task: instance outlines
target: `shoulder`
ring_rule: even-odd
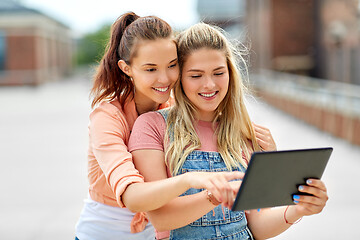
[[[110,102],[106,101],[103,101],[97,106],[93,109],[90,115],[90,119],[93,120],[97,118],[104,118],[102,117],[110,118],[108,117],[127,122],[126,121],[126,117],[124,112],[121,108],[120,104],[116,105],[115,103],[114,105],[114,101]]]
[[[126,118],[124,114],[120,109],[110,102],[105,102],[100,103],[96,108],[94,108],[90,115],[90,119],[89,128],[90,131],[98,131],[107,132],[108,130],[112,130],[118,132],[123,132],[124,135],[129,131],[129,127]]]
[[[161,113],[157,111],[155,112],[148,112],[140,115],[137,119],[134,126],[136,125],[140,125],[145,126],[145,125],[150,126],[157,127],[161,126],[165,124],[165,120]]]
[[[137,150],[150,149],[154,149],[163,151],[163,143],[164,135],[166,127],[164,118],[162,116],[159,112],[149,112],[141,115],[136,120],[131,133],[128,146],[130,152]]]
[[[123,115],[122,111],[116,106],[112,103],[110,102],[104,101],[102,102],[92,110],[91,115],[95,115],[101,112],[103,112],[112,115]]]

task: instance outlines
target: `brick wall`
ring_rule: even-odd
[[[257,68],[263,68],[333,80],[341,82],[355,83],[360,84],[360,71],[358,67],[360,63],[360,43],[358,7],[359,0],[255,0],[247,0],[247,15],[246,20],[252,45],[252,67]]]
[[[36,40],[34,36],[7,36],[7,49],[6,70],[27,70],[36,68]]]
[[[314,39],[314,20],[313,16],[314,12],[314,0],[273,0],[272,3],[271,13],[272,21],[272,27],[273,57],[292,55],[299,55],[312,54],[313,43]]]
[[[45,15],[39,14],[24,14],[11,13],[0,15],[0,29],[6,41],[5,65],[0,74],[0,85],[35,85],[59,79],[60,77],[70,73],[72,66],[72,42],[70,30],[66,27]]]

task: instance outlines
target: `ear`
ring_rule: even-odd
[[[119,60],[118,62],[118,66],[124,73],[130,77],[132,76],[130,75],[132,75],[130,66],[123,60]]]

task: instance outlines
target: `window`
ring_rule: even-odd
[[[5,57],[6,53],[6,37],[4,32],[0,31],[0,71],[3,70],[5,70],[5,61],[6,55]]]

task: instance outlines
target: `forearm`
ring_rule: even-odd
[[[124,193],[122,195],[122,200],[125,205],[130,211],[137,212],[145,212],[153,210],[161,207],[184,192],[189,189],[189,186],[185,180],[186,176],[184,175],[179,175],[179,176],[152,182],[138,183],[134,183],[128,186]]]
[[[194,221],[198,219],[213,209],[216,206],[209,202],[204,191],[195,194],[176,198],[169,203],[162,207],[153,211],[147,212],[151,222],[158,231],[165,231],[174,229],[185,226]]]
[[[296,213],[295,206],[290,206],[286,213],[286,219],[288,223],[285,222],[284,213],[287,207],[283,207],[268,209],[263,209],[259,212],[255,210],[251,210],[251,211],[247,216],[248,221],[248,225],[252,233],[256,239],[266,239],[274,237],[280,234],[289,228],[292,225],[290,224],[295,222],[303,216]]]

